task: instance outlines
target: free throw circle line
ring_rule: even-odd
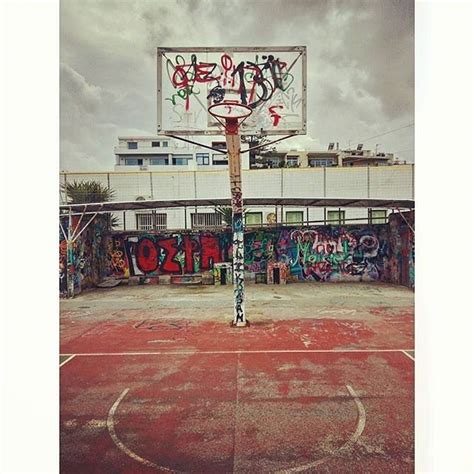
[[[313,462],[304,465],[278,471],[277,474],[290,474],[308,470],[326,462],[336,454],[347,449],[357,442],[365,427],[366,421],[366,414],[365,409],[358,395],[350,385],[346,385],[347,390],[352,397],[358,409],[358,421],[356,429],[347,442],[330,455]]]
[[[114,417],[117,409],[122,400],[123,400],[129,391],[129,388],[126,388],[117,399],[109,411],[107,419],[107,427],[110,435],[116,446],[123,452],[128,456],[134,460],[146,466],[159,470],[163,470],[167,472],[176,473],[180,472],[159,465],[148,460],[140,456],[127,447],[118,437],[116,433]]]

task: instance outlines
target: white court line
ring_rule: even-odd
[[[364,430],[366,422],[366,414],[365,409],[358,395],[350,385],[345,385],[348,391],[354,400],[358,410],[358,421],[357,426],[354,432],[346,443],[336,450],[330,455],[313,462],[292,468],[277,471],[277,474],[290,474],[305,471],[316,467],[324,463],[334,456],[349,448],[356,443]]]
[[[240,354],[237,354],[236,380],[236,398],[235,407],[234,414],[235,412],[234,419],[234,431],[233,454],[233,468],[232,472],[236,472],[236,466],[238,461],[238,457],[236,455],[236,447],[238,436],[238,432],[239,424],[238,420],[239,410],[239,386],[240,364]]]
[[[167,351],[139,352],[125,352],[77,353],[74,355],[78,357],[99,356],[129,356],[152,355],[185,355],[208,354],[233,354],[284,353],[384,353],[403,352],[412,350],[414,349],[334,349],[322,350],[312,349],[302,349],[300,350],[248,350],[196,351],[175,351],[171,350]]]
[[[325,462],[331,458],[336,454],[341,452],[349,448],[356,443],[363,432],[365,428],[366,420],[366,414],[365,409],[358,395],[350,385],[346,385],[347,390],[352,397],[358,409],[358,420],[356,428],[354,432],[351,436],[348,441],[330,455],[310,463],[292,468],[277,471],[277,474],[290,474],[311,469]],[[109,411],[106,424],[110,435],[115,444],[121,451],[132,459],[144,465],[159,470],[179,474],[183,474],[178,471],[159,465],[141,457],[126,446],[118,437],[115,428],[115,423],[114,416],[119,405],[128,393],[130,389],[126,388],[117,399],[112,406]],[[234,472],[235,470],[235,444],[234,446]],[[238,397],[236,402],[238,405]]]
[[[408,350],[401,350],[402,354],[403,353],[413,361],[415,361],[415,358],[410,355],[407,351]]]
[[[60,364],[59,366],[60,368],[68,362],[72,360],[76,355],[74,353],[73,355],[69,355],[71,356],[69,357],[61,363]]]
[[[143,458],[135,453],[126,446],[118,437],[115,430],[115,425],[114,416],[117,409],[120,403],[127,394],[130,388],[126,388],[118,398],[112,406],[108,414],[107,421],[107,427],[110,435],[112,439],[118,448],[128,456],[138,462],[149,467],[159,470],[176,473],[179,472],[156,464],[148,460]]]

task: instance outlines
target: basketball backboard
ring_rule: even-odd
[[[182,135],[218,135],[222,133],[222,126],[208,111],[209,107],[224,101],[232,101],[243,104],[251,108],[252,112],[240,128],[240,135],[281,135],[306,134],[306,46],[296,46],[292,47],[233,47],[211,48],[157,48],[157,113],[158,119],[157,130],[158,134]]]

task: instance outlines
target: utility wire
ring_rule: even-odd
[[[392,153],[400,153],[405,152],[412,151],[415,149],[413,148],[411,149],[399,150]]]
[[[369,140],[395,132],[412,126],[414,125],[414,122],[413,122],[399,128],[390,130],[381,134],[366,138],[362,139],[363,140],[358,140],[358,143],[362,143]],[[355,143],[355,140],[351,140],[351,142],[354,141]]]

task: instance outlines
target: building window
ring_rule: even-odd
[[[128,166],[142,166],[143,164],[143,159],[133,158],[126,158],[125,161],[125,165]]]
[[[303,211],[287,211],[286,214],[286,223],[295,224],[303,224]]]
[[[298,167],[298,156],[287,156],[287,166],[290,167]]]
[[[154,159],[150,159],[150,165],[155,166],[164,166],[169,164],[169,162],[168,158],[152,158]]]
[[[269,158],[268,160],[267,158],[267,163],[270,168],[276,168],[281,167],[284,163],[284,161],[282,159],[278,158]]]
[[[172,159],[173,161],[173,165],[177,165],[184,166],[188,165],[188,161],[192,160],[192,155],[188,155],[188,154],[185,155],[181,155],[175,154]]]
[[[209,153],[196,153],[197,166],[198,165],[209,165]]]
[[[214,141],[211,143],[211,147],[217,149],[222,150],[226,150],[226,146],[227,146],[225,141]]]
[[[168,141],[163,141],[162,144],[163,147],[168,147]]]
[[[387,220],[387,211],[385,210],[379,210],[369,209],[369,223],[372,224],[385,224]]]
[[[149,164],[155,166],[159,166],[168,165],[169,163],[169,159],[168,155],[164,154],[162,155],[153,155],[149,157]]]
[[[192,228],[200,228],[222,226],[222,215],[217,213],[191,213],[191,220]]]
[[[245,221],[246,225],[262,225],[263,221],[263,213],[261,212],[246,212],[245,215]]]
[[[333,161],[329,159],[309,159],[309,166],[312,167],[329,167],[333,165]]]
[[[228,164],[228,160],[227,155],[223,154],[213,154],[212,157],[213,161],[213,165],[226,165]]]
[[[127,142],[128,149],[137,149],[138,147],[138,142]]]
[[[327,212],[327,222],[328,224],[337,225],[345,224],[345,211],[341,210],[332,210],[328,211]]]
[[[137,230],[143,231],[154,230],[162,230],[167,228],[167,213],[136,213],[137,226]]]
[[[151,143],[153,148],[154,147],[160,147],[160,145],[161,145],[159,141],[153,141]]]

